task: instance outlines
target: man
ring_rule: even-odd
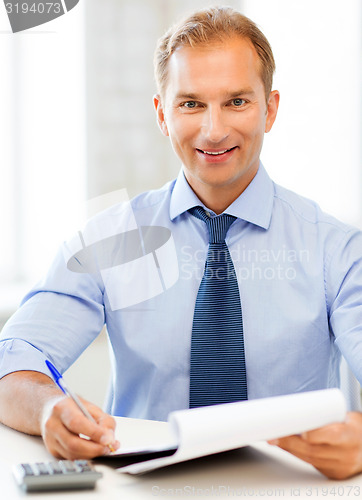
[[[338,386],[340,351],[362,381],[361,330],[362,237],[360,232],[321,212],[318,206],[276,185],[270,180],[259,159],[264,133],[271,131],[277,112],[280,93],[271,90],[274,61],[270,47],[264,36],[252,22],[232,9],[211,8],[195,14],[171,30],[160,40],[156,53],[156,74],[158,93],[154,98],[158,123],[164,135],[168,136],[183,166],[178,178],[161,189],[138,196],[130,205],[138,226],[161,226],[171,231],[178,258],[180,276],[177,283],[139,305],[119,306],[130,287],[112,267],[109,272],[73,272],[63,254],[72,255],[71,245],[63,248],[44,281],[30,293],[2,333],[0,348],[0,421],[24,432],[42,435],[47,448],[58,458],[92,457],[108,451],[107,445],[117,446],[113,436],[114,420],[109,414],[165,420],[169,411],[189,407],[191,337],[196,315],[195,303],[205,263],[209,238],[206,224],[196,216],[193,207],[202,207],[203,217],[213,219],[224,212],[234,219],[224,238],[233,261],[241,297],[248,399]],[[112,349],[113,378],[106,413],[85,401],[99,425],[88,421],[68,398],[64,398],[54,385],[45,366],[45,359],[51,359],[63,373],[100,331],[105,321]],[[350,412],[345,423],[333,425],[298,436],[290,436],[274,443],[313,465],[328,477],[345,478],[362,471],[362,413]],[[124,233],[132,217],[120,204],[91,220],[84,231],[98,234],[107,226],[112,234]],[[81,439],[78,434],[87,434],[91,440]]]

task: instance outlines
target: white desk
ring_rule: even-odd
[[[52,498],[59,500],[85,499],[120,500],[170,498],[271,498],[332,498],[336,500],[343,498],[353,499],[362,496],[362,475],[343,481],[332,481],[325,478],[313,468],[281,450],[263,443],[254,446],[177,465],[141,476],[132,476],[118,473],[110,467],[103,465],[95,466],[105,475],[98,482],[95,490],[35,494],[27,495],[19,490],[12,476],[11,469],[13,464],[23,462],[45,461],[53,459],[46,450],[40,438],[25,435],[0,425],[0,500],[11,500],[28,497],[32,500],[48,500]],[[148,440],[152,441],[157,434],[161,438],[167,435],[167,424],[163,423],[121,418],[117,418],[118,429],[124,445],[136,445]]]

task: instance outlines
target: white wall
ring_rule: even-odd
[[[85,122],[85,83],[83,1],[80,5],[67,14],[49,23],[30,30],[15,34],[11,32],[4,5],[0,9],[0,130],[1,138],[0,159],[0,298],[0,320],[14,309],[27,289],[46,272],[61,241],[78,228],[77,219],[81,221],[85,200]]]
[[[281,91],[281,100],[279,114],[273,130],[266,136],[262,158],[270,174],[277,182],[319,202],[323,209],[345,221],[362,227],[362,178],[361,143],[362,132],[361,119],[361,62],[362,3],[358,0],[243,0],[241,11],[255,21],[266,35],[272,45],[277,65],[274,87]]]

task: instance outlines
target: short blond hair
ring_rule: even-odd
[[[158,41],[154,57],[155,77],[159,95],[164,96],[167,84],[168,68],[168,61],[177,48],[181,46],[194,47],[224,40],[237,36],[247,39],[252,43],[258,55],[260,62],[260,75],[264,85],[266,100],[268,100],[272,86],[273,76],[275,69],[275,61],[271,47],[267,39],[254,22],[239,12],[230,7],[219,6],[206,8],[196,12],[171,27]]]

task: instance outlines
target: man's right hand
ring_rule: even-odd
[[[60,396],[47,402],[44,408],[41,425],[41,433],[45,444],[49,452],[56,457],[72,460],[81,458],[86,459],[90,459],[97,456],[109,454],[111,449],[116,450],[119,446],[119,442],[115,440],[114,432],[116,425],[115,419],[96,406],[82,399],[82,402],[86,407],[97,423],[91,422],[79,409],[71,398]]]
[[[110,452],[109,445],[116,449],[120,446],[114,437],[115,419],[96,406],[83,400],[84,404],[95,420],[96,424],[87,419],[72,400],[64,395],[51,378],[42,373],[31,371],[17,371],[9,374],[0,379],[0,422],[19,431],[33,435],[41,435],[48,450],[57,458],[74,459],[81,458],[90,459]]]

